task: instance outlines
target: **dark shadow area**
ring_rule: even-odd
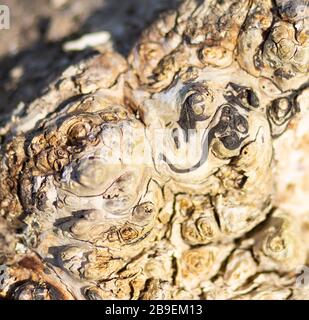
[[[8,119],[19,103],[23,102],[27,105],[35,99],[43,94],[45,89],[52,82],[68,67],[94,54],[95,50],[86,50],[78,52],[65,52],[63,49],[63,44],[70,40],[77,39],[83,35],[88,33],[100,31],[108,31],[111,35],[115,50],[124,55],[127,56],[131,49],[143,30],[157,18],[161,12],[175,8],[179,5],[180,0],[102,0],[100,7],[96,7],[75,31],[57,40],[49,40],[49,33],[52,23],[53,16],[48,16],[44,15],[37,18],[36,32],[39,34],[38,39],[21,50],[13,54],[8,54],[0,57],[0,127]],[[59,33],[61,30],[62,26],[59,24]]]

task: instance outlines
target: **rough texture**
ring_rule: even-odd
[[[18,299],[309,299],[308,289],[295,285],[298,268],[308,263],[308,170],[306,159],[309,154],[307,126],[309,114],[309,48],[308,35],[309,7],[305,0],[252,0],[182,1],[177,9],[165,12],[140,37],[126,59],[109,46],[96,47],[97,53],[68,68],[46,88],[45,93],[23,108],[1,127],[0,182],[0,260],[2,265],[0,291],[2,297]],[[163,141],[156,140],[163,131]]]

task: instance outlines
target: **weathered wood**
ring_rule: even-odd
[[[305,287],[296,284],[297,273],[307,263],[308,243],[308,165],[304,163],[309,154],[307,129],[309,88],[308,4],[303,0],[253,0],[199,1],[184,1],[177,10],[166,12],[143,33],[127,59],[115,51],[99,48],[100,53],[70,67],[46,89],[45,94],[34,101],[2,128],[0,199],[2,237],[0,255],[2,266],[0,296],[15,299],[243,299],[307,299]]]

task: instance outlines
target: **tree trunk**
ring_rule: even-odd
[[[309,91],[309,7],[305,0],[255,0],[201,1],[187,0],[180,3],[178,7],[165,12],[148,28],[144,30],[126,58],[108,43],[97,45],[78,62],[68,67],[47,86],[42,94],[3,122],[1,127],[0,174],[0,297],[13,299],[309,299],[307,287],[309,279],[307,266],[309,213],[308,196],[309,163],[308,107]],[[89,36],[65,45],[69,48],[87,44],[93,38]]]

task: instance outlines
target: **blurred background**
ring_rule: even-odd
[[[79,61],[92,52],[88,49],[70,50],[65,49],[68,45],[86,35],[99,32],[106,33],[107,46],[111,46],[123,55],[127,55],[143,29],[157,18],[160,12],[175,8],[181,0],[35,0],[1,0],[0,4],[9,6],[10,12],[10,28],[6,30],[0,29],[0,123],[21,103],[27,104],[43,93],[45,87],[59,75],[68,66]]]

